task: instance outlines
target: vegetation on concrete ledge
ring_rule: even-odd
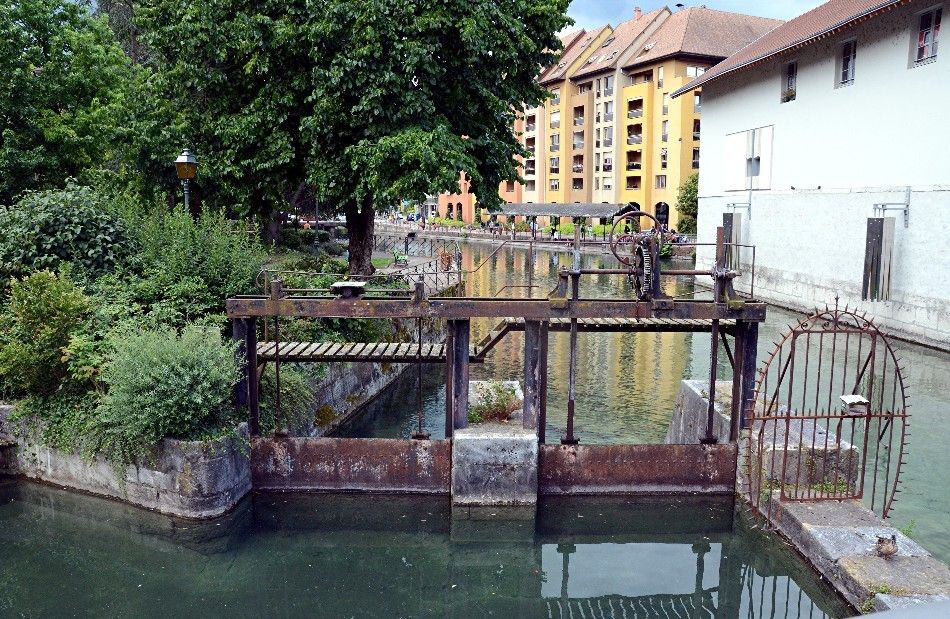
[[[514,388],[499,381],[491,380],[482,389],[478,401],[470,405],[468,415],[468,423],[480,423],[492,421],[508,421],[511,417],[511,413],[518,409],[522,406],[522,402],[518,397]]]

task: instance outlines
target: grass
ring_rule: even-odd
[[[373,257],[371,260],[374,267],[378,269],[389,267],[392,263],[392,259],[387,257]]]
[[[469,407],[468,418],[469,423],[482,423],[488,421],[506,421],[510,420],[512,412],[521,407],[521,401],[517,397],[515,389],[498,381],[490,381],[482,393],[482,399]]]

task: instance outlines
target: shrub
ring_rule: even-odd
[[[469,407],[468,420],[471,423],[480,423],[488,421],[509,421],[512,412],[518,409],[522,404],[513,388],[498,381],[491,380],[482,391],[480,400]]]
[[[4,281],[11,277],[21,277],[33,271],[45,269],[56,270],[64,263],[73,263],[78,271],[93,276],[112,270],[129,252],[129,236],[122,221],[108,210],[108,202],[90,188],[70,184],[64,190],[31,192],[27,193],[11,206],[0,206],[0,278]]]
[[[106,453],[116,463],[127,464],[142,458],[165,437],[192,440],[207,438],[236,423],[237,419],[231,401],[232,389],[239,377],[234,344],[222,340],[218,332],[191,325],[179,335],[172,330],[149,330],[112,336],[112,359],[103,369],[102,380],[109,387],[90,430],[94,451]]]
[[[78,289],[67,274],[57,275],[48,271],[40,271],[20,280],[12,280],[10,304],[0,322],[0,392],[15,396],[28,394],[38,396],[49,395],[63,388],[70,375],[65,351],[72,337],[85,327],[91,312],[90,299]]]
[[[698,173],[694,173],[688,177],[679,188],[677,194],[677,201],[676,208],[679,213],[678,231],[687,234],[696,234],[698,206]]]
[[[281,364],[280,389],[281,402],[280,425],[282,429],[289,429],[294,435],[308,432],[314,421],[312,409],[314,397],[314,392],[305,373],[288,364]],[[272,434],[277,428],[277,419],[275,419],[277,386],[273,364],[268,364],[261,376],[260,393],[260,427],[262,435]]]

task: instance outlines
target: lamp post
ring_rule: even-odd
[[[197,169],[197,161],[193,153],[189,150],[185,148],[175,161],[176,171],[178,177],[182,182],[184,193],[184,201],[185,209],[189,211],[189,197],[190,181],[195,178]]]

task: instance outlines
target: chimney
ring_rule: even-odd
[[[642,11],[641,13],[641,9],[640,5],[635,7],[634,15],[634,19],[637,20],[641,17]]]

